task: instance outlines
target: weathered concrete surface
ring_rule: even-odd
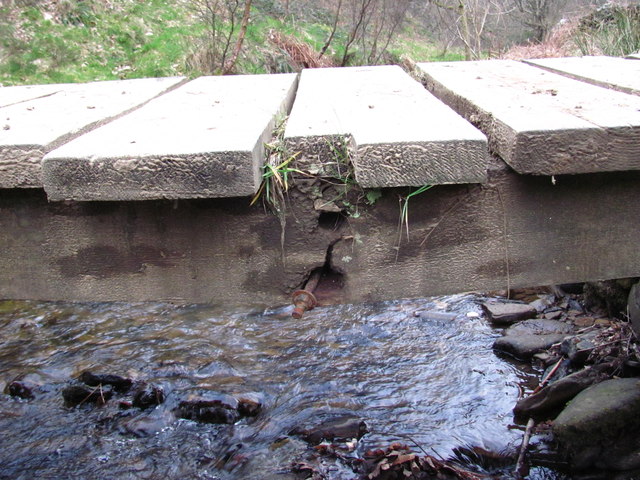
[[[285,137],[292,151],[303,151],[298,161],[311,171],[336,176],[336,153],[341,147],[336,145],[341,135],[351,138],[356,181],[363,187],[421,186],[425,184],[476,183],[485,181],[488,160],[485,136],[431,95],[398,66],[378,66],[328,69],[307,69],[302,72],[297,97],[285,130]]]
[[[73,84],[9,87],[0,88],[0,127],[0,188],[31,187],[42,187],[41,174],[41,160],[46,153],[68,140],[140,105],[181,82],[183,78],[168,78],[97,82],[82,84]]]
[[[68,143],[47,155],[43,161],[43,183],[50,200],[128,200],[224,197],[253,195],[259,186],[264,155],[264,143],[270,138],[277,115],[286,113],[293,99],[297,78],[296,74],[243,76],[200,77],[149,103],[138,110]]]
[[[524,62],[530,65],[535,66],[578,80],[630,94],[640,95],[640,62],[635,62],[631,60],[618,57],[598,56],[587,56],[583,57],[572,57],[525,60]]]
[[[420,63],[418,67],[427,88],[487,134],[490,148],[519,173],[541,175],[553,175],[640,169],[640,98],[577,81],[518,62],[505,60],[445,63]]]
[[[227,305],[253,303],[274,305],[288,303],[290,293],[302,284],[311,270],[323,266],[327,258],[334,271],[344,274],[340,281],[329,286],[326,301],[355,302],[445,294],[463,291],[574,282],[596,279],[640,276],[640,253],[636,238],[640,227],[640,171],[559,177],[555,186],[545,177],[517,175],[497,161],[485,186],[441,185],[411,199],[409,214],[410,238],[398,244],[398,194],[406,195],[407,189],[386,189],[374,206],[359,205],[360,216],[329,224],[297,192],[290,192],[289,216],[286,223],[283,264],[279,220],[260,206],[248,207],[248,199],[208,199],[179,201],[115,202],[48,202],[43,192],[36,190],[0,190],[0,298],[62,299],[83,301],[104,300],[169,300],[179,302],[223,302]],[[338,292],[334,285],[345,284]]]
[[[59,92],[63,89],[71,87],[69,84],[60,85],[56,84],[48,84],[44,85],[34,85],[16,86],[0,87],[0,108],[2,108],[23,102],[49,96]]]

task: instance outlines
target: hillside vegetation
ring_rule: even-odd
[[[640,49],[640,6],[606,6],[594,11],[596,0],[425,0],[180,0],[107,0],[98,2],[83,0],[0,0],[0,84],[5,85],[71,82],[180,75],[263,73],[290,72],[306,67],[338,66],[484,58],[504,55],[513,45],[526,43],[529,49],[511,50],[511,57],[601,53],[621,55]],[[564,23],[560,34],[552,26],[568,15],[573,19]],[[548,5],[542,13],[528,8],[534,5]],[[557,42],[562,38],[561,47],[545,47],[545,42]]]
[[[114,0],[107,2],[90,2],[79,0],[61,0],[54,2],[16,2],[8,6],[0,6],[0,83],[4,85],[71,82],[180,75],[192,76],[222,73],[219,50],[226,47],[229,55],[235,46],[239,28],[238,12],[217,11],[223,2],[200,0],[189,2]],[[344,55],[344,48],[334,48],[350,34],[339,24],[321,62],[317,56],[332,34],[333,24],[328,11],[318,6],[301,14],[285,13],[275,2],[255,1],[251,7],[251,15],[237,60],[227,73],[266,73],[294,71],[308,64],[304,57],[326,66],[340,63],[336,59]],[[423,60],[461,58],[459,50],[444,53],[436,47],[432,40],[411,30],[410,22],[405,22],[384,51],[385,57],[371,63],[387,63],[399,60],[401,52]],[[354,46],[346,64],[367,63],[357,57],[358,49]],[[298,60],[290,55],[296,47],[300,50]],[[232,31],[230,19],[236,22]]]

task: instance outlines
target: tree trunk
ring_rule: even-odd
[[[459,1],[458,10],[462,25],[462,34],[465,52],[465,60],[469,61],[472,59],[471,44],[470,45],[471,37],[469,27],[468,11],[463,1]]]
[[[245,6],[241,26],[235,46],[231,56],[229,60],[225,64],[223,68],[222,74],[225,75],[231,73],[235,67],[246,33],[247,28],[250,17],[250,12],[251,8],[252,0],[245,0]]]

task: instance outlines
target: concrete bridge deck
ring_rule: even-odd
[[[396,66],[306,70],[299,75],[149,79],[83,84],[0,88],[0,245],[0,298],[251,303],[282,304],[315,271],[322,273],[317,295],[322,302],[352,302],[533,285],[640,276],[640,130],[639,61],[596,57],[527,62],[499,61],[418,64],[413,78]],[[261,183],[266,146],[276,133],[288,154],[272,164],[293,158],[286,166],[291,187],[285,201],[286,215],[275,216],[264,202],[248,205]],[[415,188],[427,184],[435,186],[408,201],[408,224],[398,228],[402,202]]]

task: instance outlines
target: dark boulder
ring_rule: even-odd
[[[152,384],[140,384],[136,390],[133,397],[132,405],[137,408],[144,409],[162,404],[164,402],[165,398],[164,392],[162,388]]]
[[[640,414],[640,378],[624,378],[607,380],[584,390],[573,399],[554,421],[553,432],[561,447],[567,452],[571,465],[577,470],[595,468],[616,470],[628,470],[640,468]]]
[[[239,418],[239,414],[237,410],[238,402],[232,397],[222,395],[214,398],[196,398],[182,401],[174,412],[177,417],[203,423],[222,424],[234,424]]]
[[[527,417],[537,417],[546,413],[556,411],[562,407],[579,393],[594,384],[610,378],[616,367],[613,363],[599,365],[581,370],[558,380],[544,387],[540,391],[518,401],[514,409],[514,413],[518,416]]]
[[[289,434],[299,436],[309,443],[315,445],[320,443],[325,440],[330,441],[347,441],[353,439],[359,439],[368,432],[366,423],[361,419],[357,417],[348,415],[335,418],[328,419],[316,425],[308,427],[296,427]]]
[[[92,389],[82,386],[70,386],[63,389],[62,394],[66,405],[70,407],[78,406],[84,404],[104,405],[113,395],[113,391],[109,388],[96,388]]]
[[[8,384],[4,392],[10,395],[10,396],[25,399],[31,399],[35,398],[34,392],[33,392],[37,385],[30,384],[26,382],[16,380]]]
[[[586,307],[590,309],[597,307],[601,308],[606,311],[609,317],[613,317],[622,318],[626,312],[627,303],[630,289],[632,284],[631,279],[619,279],[617,280],[610,280],[594,282],[589,282],[584,285],[584,302]]]
[[[131,379],[125,378],[117,375],[107,374],[95,374],[86,370],[79,376],[79,380],[86,385],[94,387],[109,385],[113,387],[116,392],[121,393],[126,393],[131,387],[133,383]]]
[[[258,415],[262,410],[263,406],[263,400],[260,395],[256,394],[244,394],[236,397],[238,402],[237,409],[239,414],[244,417],[254,417]]]

